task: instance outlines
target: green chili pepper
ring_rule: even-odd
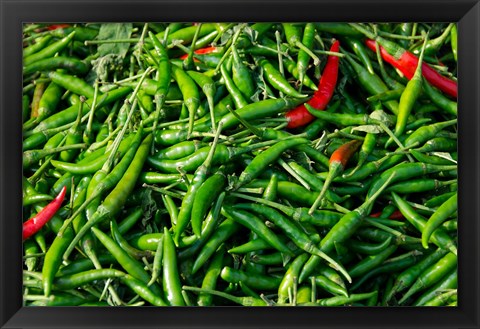
[[[349,275],[353,278],[360,277],[364,275],[375,268],[382,263],[391,255],[397,250],[397,246],[393,245],[375,255],[368,256],[358,263],[349,269]]]
[[[216,87],[213,80],[207,76],[201,73],[194,71],[187,71],[187,73],[202,89],[206,97],[208,102],[211,120],[212,123],[215,123],[214,100],[215,95],[216,91]],[[213,126],[213,127],[215,131],[215,126]]]
[[[25,47],[22,51],[22,55],[24,58],[29,56],[37,52],[38,52],[44,48],[49,44],[52,39],[52,35],[48,34],[47,35],[40,37],[35,40],[35,43],[29,46]]]
[[[404,200],[400,198],[397,194],[393,192],[392,194],[395,204],[405,217],[416,229],[422,233],[425,229],[426,223],[427,225],[427,220],[421,216]],[[456,255],[457,249],[456,245],[451,237],[441,228],[437,228],[432,234],[431,239],[434,244],[443,249],[447,249]]]
[[[338,221],[321,241],[320,244],[320,250],[326,253],[328,253],[332,251],[334,247],[334,243],[341,243],[350,237],[360,225],[363,219],[369,211],[369,209],[375,200],[383,191],[394,178],[393,173],[383,184],[381,187],[377,188],[375,194],[359,207],[354,210],[347,213]],[[320,257],[313,255],[309,260],[300,274],[299,281],[302,282],[310,275],[313,270],[320,263]],[[347,278],[351,281],[350,277]]]
[[[445,112],[445,113],[450,115],[457,116],[457,102],[453,101],[449,99],[436,89],[432,86],[431,86],[429,82],[425,81],[423,83],[423,89],[432,102]]]
[[[160,116],[160,112],[163,106],[168,93],[170,88],[172,70],[167,51],[161,42],[157,38],[153,33],[149,32],[149,37],[153,44],[157,57],[156,59],[158,63],[157,66],[157,81],[155,93],[156,110],[155,111],[155,119],[153,125],[153,134],[155,135],[157,124]]]
[[[374,95],[382,93],[388,91],[388,88],[378,76],[374,74],[372,74],[365,68],[353,60],[350,56],[346,56],[346,58],[351,65],[355,71],[358,79],[360,83],[367,91],[370,95]],[[390,111],[396,115],[398,115],[399,111],[399,103],[393,100],[384,102],[384,106],[388,108]]]
[[[203,265],[215,252],[219,246],[237,231],[240,229],[240,225],[232,219],[226,219],[219,225],[217,229],[210,238],[205,244],[202,249],[199,253],[195,261],[192,269],[192,273],[195,274]]]
[[[198,288],[196,287],[183,286],[182,289],[190,291],[196,291],[200,293],[202,293],[214,295],[228,299],[234,302],[243,306],[267,306],[267,304],[263,299],[252,297],[239,297],[235,296],[222,292],[209,289]]]
[[[41,132],[48,129],[55,128],[59,127],[65,124],[73,122],[76,118],[78,113],[78,108],[79,104],[76,104],[62,111],[56,113],[50,116],[38,124],[33,130],[33,132]],[[104,97],[102,97],[96,107],[104,106],[114,102],[123,97],[131,91],[130,87],[120,87],[122,88],[115,89],[106,93],[104,93]],[[88,106],[84,106],[82,115],[86,115],[94,99],[90,98],[84,103]]]
[[[227,64],[223,64],[220,68],[220,71],[226,87],[232,97],[234,103],[237,110],[243,108],[249,104],[249,103],[245,98],[240,90],[236,85],[233,80],[230,76],[227,70],[226,65]]]
[[[282,279],[270,276],[262,275],[249,275],[242,271],[234,269],[228,266],[223,268],[220,275],[222,279],[228,282],[233,283],[237,283],[242,282],[253,289],[274,290],[278,289]]]
[[[348,275],[344,269],[334,260],[314,245],[313,241],[285,217],[275,210],[268,207],[252,204],[241,204],[236,206],[243,209],[251,209],[267,218],[280,228],[297,247],[311,254],[324,259],[333,267],[342,273],[348,279]]]
[[[453,269],[457,266],[457,256],[451,253],[449,253],[441,259],[438,262],[424,270],[419,277],[410,288],[403,296],[401,300],[400,298],[399,304],[401,304],[411,296],[415,293],[422,290],[430,287],[436,283],[440,280]]]
[[[420,274],[424,271],[429,267],[437,262],[449,252],[440,248],[431,254],[425,257],[419,262],[413,266],[406,269],[398,275],[391,290],[390,291],[386,299],[388,301],[396,294],[410,287]]]
[[[293,288],[294,282],[298,277],[300,271],[302,267],[308,258],[307,254],[303,253],[295,258],[290,265],[287,270],[279,286],[278,291],[278,295],[277,304],[284,304],[288,299],[289,294],[289,290]]]
[[[284,30],[287,41],[292,47],[296,47],[308,54],[314,61],[314,65],[318,65],[320,61],[318,57],[314,54],[308,46],[302,43],[301,38],[302,31],[301,30],[301,25],[293,23],[281,23]],[[313,29],[313,25],[311,28]]]
[[[174,236],[175,243],[178,245],[181,235],[185,230],[191,219],[193,204],[199,189],[205,181],[206,177],[209,173],[213,160],[218,141],[218,138],[222,127],[220,124],[211,147],[205,161],[196,170],[191,183],[182,201],[181,207],[178,216]],[[197,237],[200,236],[201,222],[196,221],[194,226],[192,226],[194,233]]]
[[[69,255],[81,237],[91,228],[95,225],[101,222],[110,216],[113,216],[118,213],[125,202],[130,192],[132,191],[149,151],[150,145],[153,139],[152,135],[148,135],[143,141],[137,151],[133,160],[116,186],[105,199],[97,211],[87,223],[82,228],[75,237],[64,254],[64,258],[67,259]]]
[[[416,151],[421,152],[431,152],[435,151],[440,152],[453,152],[457,150],[457,144],[458,144],[457,140],[449,138],[443,137],[435,137],[437,138],[433,138],[428,141],[422,146],[416,149]]]
[[[247,101],[250,100],[255,93],[255,89],[254,82],[251,72],[242,61],[238,53],[237,48],[234,44],[231,48],[232,50],[233,59],[232,68],[232,77],[233,81],[237,87],[245,97]]]
[[[187,138],[189,137],[193,130],[194,119],[195,113],[200,103],[200,97],[197,86],[192,78],[185,72],[180,68],[173,64],[171,67],[172,72],[172,76],[178,84],[182,93],[185,106],[187,107],[189,114],[189,125]]]
[[[415,180],[411,180],[398,183],[391,186],[387,189],[387,192],[406,193],[419,193],[429,191],[436,190],[443,186],[447,186],[456,182],[456,180],[446,181],[441,181],[434,179],[417,179]]]
[[[120,265],[124,268],[126,272],[133,276],[135,278],[145,283],[145,284],[149,282],[150,278],[149,274],[146,272],[141,264],[130,256],[113,240],[102,231],[92,226],[92,231],[102,244],[115,258]],[[161,289],[154,282],[150,287],[155,294],[161,297]]]
[[[292,251],[279,239],[277,235],[272,232],[259,218],[252,214],[245,211],[235,209],[231,207],[224,205],[222,208],[222,214],[227,217],[255,232],[258,236],[267,242],[273,247],[279,251],[289,256],[293,256]]]
[[[347,43],[349,46],[359,58],[364,66],[365,66],[370,74],[375,74],[374,70],[373,69],[371,61],[366,48],[360,39],[347,37],[345,39]]]
[[[409,136],[404,143],[406,148],[412,148],[424,143],[430,140],[438,134],[442,130],[448,127],[457,123],[457,119],[453,119],[448,121],[440,122],[425,126],[420,127],[411,134]],[[424,150],[416,149],[419,151],[428,151]]]
[[[371,297],[379,293],[377,292],[379,291],[373,291],[369,293],[356,294],[352,294],[348,297],[342,296],[331,297],[331,298],[317,300],[314,304],[316,305],[325,306],[338,306],[347,305],[363,300],[373,298]]]
[[[434,297],[440,292],[449,289],[456,289],[458,284],[458,274],[456,268],[447,275],[439,282],[433,286],[429,289],[416,300],[413,304],[414,306],[418,306],[422,305],[430,300]]]
[[[441,171],[446,170],[455,170],[457,166],[441,166],[421,163],[415,162],[417,163],[402,163],[395,166],[385,171],[374,180],[371,185],[369,191],[367,195],[367,199],[374,193],[375,193],[380,186],[392,175],[394,175],[391,182],[394,183],[427,174]]]
[[[264,58],[258,59],[258,63],[262,68],[265,72],[265,77],[270,84],[276,89],[291,97],[298,98],[304,98],[308,96],[300,93],[295,89],[293,88],[283,76],[268,60]]]
[[[297,58],[297,70],[299,74],[299,81],[303,83],[308,65],[309,60],[311,56],[306,52],[300,48]],[[312,23],[306,23],[303,33],[302,44],[306,47],[310,49],[313,47],[313,43],[315,34],[315,25]]]
[[[192,229],[198,235],[200,235],[202,223],[207,213],[209,208],[218,197],[225,187],[226,183],[226,170],[225,166],[223,166],[211,176],[205,180],[199,188],[193,201],[191,216]]]
[[[327,32],[327,33],[343,35],[343,36],[362,37],[363,35],[358,31],[346,23],[322,22],[324,23],[317,23],[315,24],[318,31]]]
[[[178,271],[177,260],[175,245],[171,236],[167,228],[165,226],[164,231],[164,240],[163,275],[163,287],[165,294],[167,300],[170,305],[175,306],[185,306],[185,302],[182,296],[181,291],[181,284],[179,275]]]
[[[54,43],[47,46],[39,51],[24,57],[23,62],[23,66],[27,66],[30,64],[46,58],[53,57],[54,54],[64,49],[72,40],[76,32],[74,31],[69,34],[69,35]]]
[[[323,290],[328,292],[336,296],[337,295],[348,297],[348,293],[346,289],[345,288],[340,286],[334,282],[322,275],[319,275],[314,277],[315,285]]]
[[[262,170],[264,170],[267,166],[278,158],[283,152],[292,147],[297,145],[302,144],[307,142],[307,140],[300,138],[294,138],[275,144],[265,151],[256,156],[253,161],[249,164],[241,174],[237,183],[234,189],[238,189],[241,186],[248,183],[258,176]]]
[[[223,249],[219,249],[221,250],[215,254],[215,255],[211,261],[203,279],[201,288],[204,289],[214,290],[217,284],[217,280],[220,275],[221,270],[223,266],[223,257],[224,259]],[[212,303],[212,296],[207,293],[200,293],[197,300],[197,304],[200,306],[210,306]]]
[[[457,25],[455,24],[453,24],[453,26],[450,32],[450,38],[452,51],[455,61],[457,61]]]
[[[420,95],[422,90],[422,83],[423,79],[422,72],[422,66],[424,53],[427,42],[427,39],[425,39],[415,72],[413,76],[407,84],[400,98],[397,119],[394,133],[397,137],[403,134],[409,117],[413,107],[416,101]]]
[[[451,215],[457,210],[457,194],[455,194],[451,197],[440,206],[428,220],[423,229],[422,234],[422,244],[424,248],[428,248],[428,242],[433,232]]]
[[[277,197],[278,187],[278,176],[275,172],[271,177],[269,182],[264,191],[263,196],[264,199],[270,201],[275,201]]]
[[[398,272],[412,267],[418,262],[421,257],[421,253],[416,250],[414,250],[393,258],[388,259],[376,268],[370,271],[364,275],[352,285],[351,290],[352,292],[363,286],[366,281],[373,277],[386,273],[398,273]],[[385,295],[389,295],[393,295],[394,291],[392,285],[392,289],[388,289],[388,294],[385,289]],[[385,304],[389,301],[391,297],[387,296],[385,299]],[[424,258],[429,256],[427,254]]]

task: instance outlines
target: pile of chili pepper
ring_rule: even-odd
[[[23,42],[23,300],[25,306],[457,306],[457,31],[454,23],[201,23],[24,24]]]

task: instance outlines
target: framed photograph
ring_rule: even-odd
[[[0,328],[97,328],[218,327],[479,328],[479,176],[480,4],[476,1],[266,1],[70,1],[1,1],[0,121],[0,214]]]

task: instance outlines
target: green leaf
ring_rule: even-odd
[[[220,43],[217,45],[222,46],[223,46],[227,44],[231,39],[234,33],[233,29],[229,29],[225,31],[224,31],[220,39]]]
[[[92,61],[92,70],[91,72],[93,76],[91,78],[87,77],[88,81],[98,79],[101,81],[108,81],[108,77],[110,72],[117,71],[123,71],[123,59],[120,55],[111,54],[110,55],[106,55]]]
[[[431,152],[430,155],[445,159],[451,161],[451,162],[456,164],[457,162],[457,161],[453,159],[450,153],[446,152]]]
[[[329,141],[327,131],[323,131],[323,132],[320,138],[317,139],[314,144],[314,148],[318,151],[322,152],[326,147]]]
[[[376,110],[371,113],[369,117],[376,120],[383,122],[385,125],[389,126],[393,124],[394,122],[394,121],[391,116],[390,116],[382,110]]]
[[[253,29],[249,26],[245,26],[243,30],[243,34],[248,38],[250,42],[255,43],[258,37],[258,32]]]
[[[231,190],[237,185],[238,181],[238,177],[234,175],[228,175],[227,178],[227,184],[226,191],[230,191]]]
[[[311,172],[314,170],[312,166],[313,161],[309,158],[305,152],[294,152],[292,156],[293,161],[294,161],[304,168],[310,171]]]
[[[130,38],[132,33],[133,27],[133,23],[105,23],[107,24],[102,24],[97,37],[97,40],[115,40],[126,39]],[[113,55],[117,55],[123,59],[126,55],[130,46],[130,43],[105,43],[98,46],[98,52],[100,56]]]
[[[340,94],[344,95],[343,94],[345,91],[346,84],[349,82],[350,78],[350,77],[347,73],[347,75],[344,74],[339,80],[337,84],[336,90],[339,92],[334,94],[336,95]]]
[[[93,84],[95,80],[98,80],[104,82],[108,81],[109,74],[112,72],[120,72],[124,69],[123,65],[125,57],[127,54],[131,43],[106,43],[98,45],[98,51],[99,57],[96,59],[91,61],[92,68],[86,78],[86,81]],[[107,23],[101,25],[97,39],[98,40],[114,40],[127,39],[131,37],[133,26],[131,23]]]
[[[350,131],[360,131],[368,133],[377,134],[382,133],[383,131],[383,129],[377,125],[363,125],[355,127]]]

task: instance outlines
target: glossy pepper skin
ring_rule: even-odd
[[[319,194],[314,203],[310,209],[309,214],[312,214],[322,200],[333,179],[340,175],[344,170],[347,164],[350,159],[355,153],[360,146],[361,142],[357,140],[353,140],[342,145],[337,149],[333,152],[329,160],[329,168],[328,175],[322,188]]]
[[[424,54],[425,62],[455,82],[458,71],[453,52],[454,23],[81,23],[49,31],[45,22],[23,25],[24,58],[34,56],[70,33],[76,33],[67,46],[23,67],[23,215],[15,219],[20,225],[41,211],[66,188],[64,202],[44,227],[23,242],[22,306],[457,306],[458,150],[457,99],[427,81],[422,73],[422,55],[419,56],[415,76],[409,80],[400,71],[383,60],[379,45],[399,59],[407,49],[416,56]],[[71,66],[99,66],[104,46],[124,48],[127,53],[93,81]],[[375,40],[375,54],[366,46],[365,39]],[[306,109],[313,119],[291,109]],[[437,49],[438,60],[427,49]]]
[[[337,83],[338,76],[339,60],[339,56],[330,55],[318,85],[318,90],[314,92],[314,96],[306,103],[308,104],[317,110],[323,110],[326,108],[332,97]],[[311,122],[315,117],[309,113],[303,104],[290,111],[285,114],[288,121],[287,128],[297,128],[305,125]],[[340,43],[337,39],[332,45],[330,49],[331,52],[339,52],[340,48]]]
[[[24,241],[36,233],[53,217],[60,207],[64,199],[66,192],[66,187],[64,186],[56,198],[52,201],[45,207],[35,216],[24,222],[22,230],[22,237],[23,241]]]
[[[386,47],[384,42],[382,42],[380,48],[381,55],[384,60],[399,70],[410,80],[414,75],[419,60],[417,56],[406,50],[397,46]],[[456,82],[441,75],[426,63],[422,63],[422,73],[424,78],[432,85],[454,98],[457,98],[458,92],[458,87]],[[368,48],[376,52],[375,41],[368,38],[365,42]]]

